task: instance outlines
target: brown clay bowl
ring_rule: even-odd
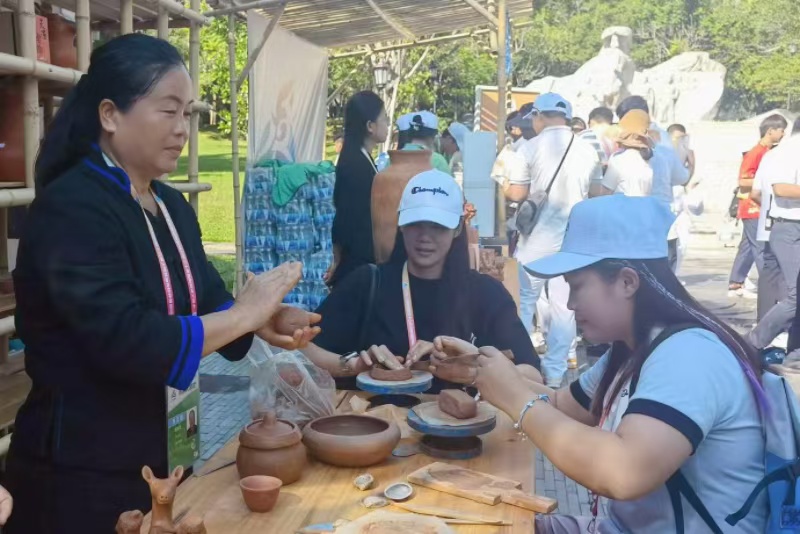
[[[400,440],[400,431],[396,424],[371,416],[348,414],[323,417],[313,421],[306,426],[303,433],[303,442],[314,457],[325,463],[341,467],[366,467],[380,463],[386,459]]]
[[[240,480],[240,487],[245,503],[250,510],[257,513],[265,513],[271,511],[274,507],[278,498],[282,484],[281,480],[275,477],[260,475],[252,475],[244,478]]]

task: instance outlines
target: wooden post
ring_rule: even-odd
[[[24,146],[25,172],[25,179],[26,187],[34,188],[34,173],[35,161],[40,139],[39,130],[39,99],[38,80],[32,76],[25,76],[23,80]],[[36,25],[34,0],[19,0],[17,4],[17,10],[19,26],[18,45],[22,56],[29,60],[36,61],[37,57],[36,42]]]
[[[79,71],[87,72],[89,67],[91,53],[92,49],[90,19],[90,4],[89,0],[76,0],[76,7],[77,57],[77,66]]]
[[[120,30],[121,34],[128,34],[133,32],[133,0],[120,0]]]
[[[200,25],[196,22],[192,22],[190,29],[189,69],[192,82],[192,90],[194,101],[198,102],[200,97],[199,80],[200,44]],[[194,184],[198,183],[199,165],[199,110],[193,109],[191,113],[188,160],[188,176],[189,182]],[[199,194],[195,192],[189,194],[189,202],[197,214],[199,208]],[[200,5],[200,0],[190,0],[190,10],[199,11]]]
[[[234,292],[238,291],[243,282],[243,261],[242,238],[243,234],[239,174],[239,147],[237,86],[236,65],[236,38],[235,15],[231,13],[228,17],[228,47],[230,82],[230,103],[232,154],[232,164],[234,199],[235,244],[236,258],[236,274],[234,284]]]
[[[497,126],[497,150],[498,154],[505,146],[507,103],[507,74],[506,70],[507,54],[507,19],[506,0],[497,0],[498,33],[497,38],[497,77],[498,99]],[[495,234],[501,237],[505,235],[506,205],[504,191],[497,187],[497,208]]]
[[[166,40],[169,34],[169,13],[163,6],[159,5],[158,7],[157,22],[157,34],[158,38]],[[191,42],[191,35],[190,40]]]

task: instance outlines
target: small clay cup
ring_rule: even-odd
[[[278,499],[282,483],[280,479],[274,477],[261,475],[255,475],[246,477],[240,480],[240,487],[244,501],[247,506],[252,512],[261,513],[265,513],[271,511],[274,507]]]
[[[348,414],[323,417],[310,422],[305,428],[303,434],[303,442],[311,453],[322,462],[341,467],[368,467],[382,462],[389,456],[400,439],[400,431],[396,424],[371,416]]]

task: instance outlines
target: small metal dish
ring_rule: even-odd
[[[406,483],[396,483],[388,486],[384,491],[384,495],[386,498],[395,502],[403,502],[413,497],[414,491],[411,485]]]

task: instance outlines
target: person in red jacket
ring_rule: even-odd
[[[749,195],[752,188],[754,177],[764,155],[783,138],[788,123],[781,114],[773,114],[766,118],[760,125],[760,132],[761,138],[756,146],[744,154],[740,170],[738,182],[739,186],[739,208],[737,216],[742,222],[742,237],[737,254],[734,260],[729,280],[729,296],[742,296],[755,298],[755,294],[747,290],[743,285],[754,262],[759,273],[762,271],[763,259],[763,242],[757,241],[757,231],[760,208],[758,204],[749,199]]]

